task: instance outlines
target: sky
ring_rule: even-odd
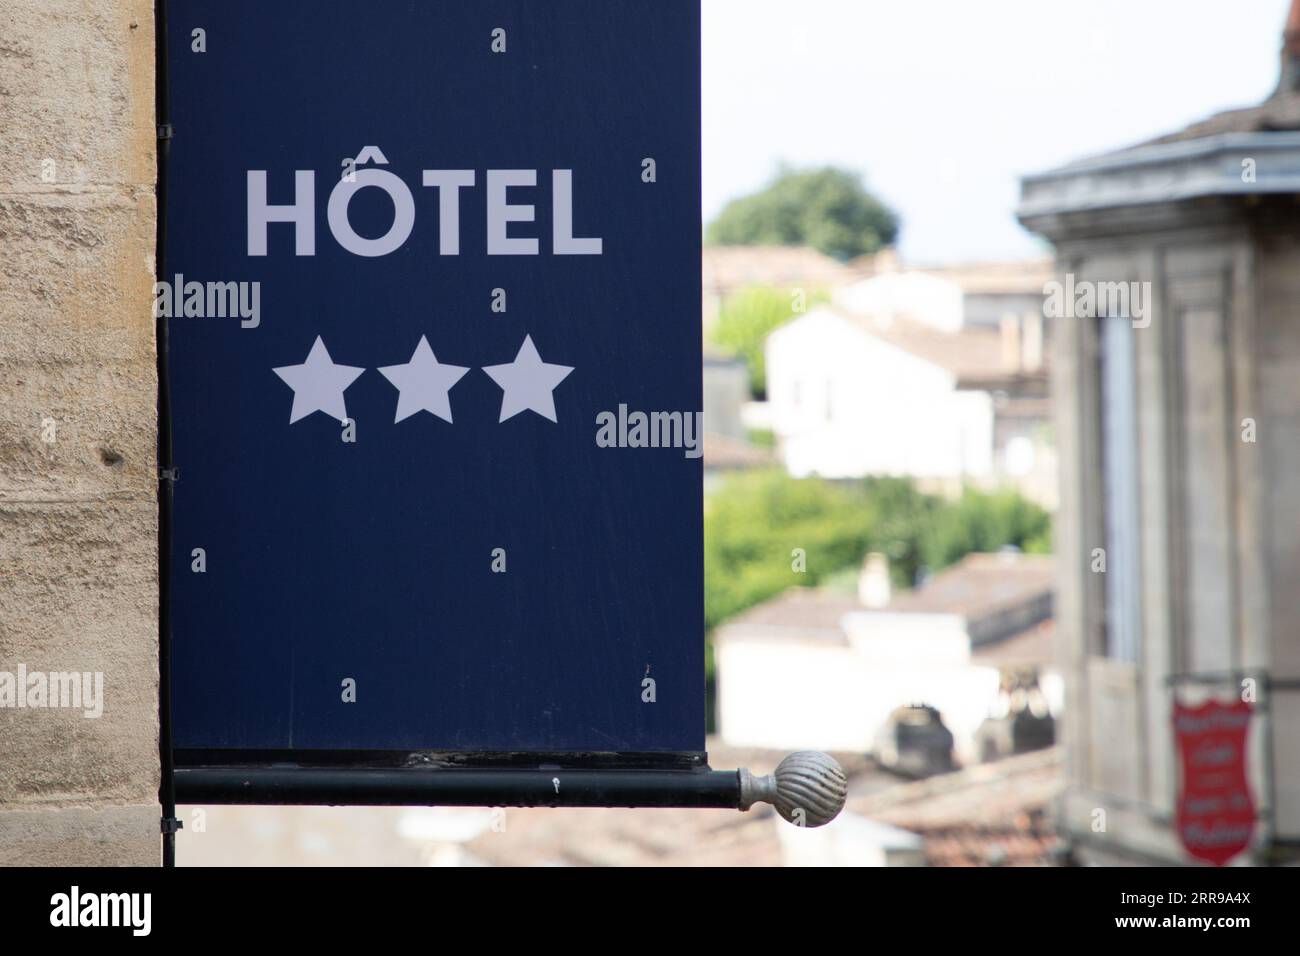
[[[776,0],[703,0],[703,212],[706,223],[731,199],[762,188],[783,161],[795,166],[835,165],[861,172],[869,189],[901,215],[900,251],[905,262],[924,264],[1034,256],[1046,248],[1014,220],[1019,176],[1169,132],[1222,109],[1255,104],[1272,92],[1277,80],[1281,32],[1290,0]]]

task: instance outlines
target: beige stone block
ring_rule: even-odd
[[[153,73],[154,45],[152,3],[147,0],[118,0],[90,3],[79,0],[5,0],[0,38],[0,131],[0,193],[8,186],[60,186],[113,183],[152,184],[155,175],[154,154],[155,137]],[[54,161],[54,183],[42,181],[43,160]]]
[[[20,663],[33,672],[100,672],[103,676],[103,715],[87,719],[81,709],[0,707],[0,803],[136,802],[154,795],[158,784],[156,506],[150,501],[29,505],[0,504],[0,670],[16,674]]]
[[[150,361],[131,363],[75,364],[51,363],[35,366],[9,366],[0,378],[0,502],[114,499],[152,500],[156,494],[156,369]]]
[[[158,805],[149,803],[125,806],[25,809],[0,808],[0,866],[158,866],[161,854],[160,813]]]
[[[0,271],[0,372],[19,364],[154,360],[155,352],[153,301],[155,234],[155,199],[150,186],[60,193],[6,193],[0,188],[0,245],[6,265]]]

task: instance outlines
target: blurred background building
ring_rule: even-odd
[[[1007,689],[1000,718],[1036,706],[1041,717],[1060,712],[1063,693],[1052,655],[1052,558],[1010,553],[971,554],[914,590],[893,595],[883,554],[867,558],[856,594],[796,587],[743,613],[718,629],[719,730],[727,745],[798,750],[819,746],[838,751],[872,753],[884,766],[914,765],[918,775],[952,767],[951,756],[966,764],[1008,755],[1014,748],[979,732]],[[919,741],[914,755],[882,731],[894,730],[890,715],[919,702],[930,705],[949,732],[945,745],[933,756],[928,741]]]
[[[1255,704],[1245,767],[1259,819],[1248,859],[1261,863],[1296,859],[1300,838],[1300,409],[1300,2],[1294,2],[1287,20],[1279,86],[1258,106],[1218,114],[1173,134],[1024,179],[1020,220],[1055,242],[1059,274],[1073,285],[1116,283],[1149,296],[1144,313],[1113,298],[1056,323],[1052,364],[1062,492],[1057,524],[1058,568],[1056,626],[1067,689],[1066,764],[1069,782],[1060,825],[1088,860],[1167,863],[1187,859],[1173,827],[1179,790],[1178,755],[1171,714],[1174,700],[1245,699]]]

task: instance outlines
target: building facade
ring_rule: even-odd
[[[1053,391],[1061,475],[1061,503],[1057,525],[1057,629],[1067,687],[1067,786],[1061,822],[1086,859],[1108,862],[1188,862],[1178,835],[1179,757],[1172,716],[1175,702],[1250,700],[1254,709],[1244,759],[1258,818],[1251,847],[1238,862],[1273,862],[1294,857],[1300,831],[1300,459],[1300,3],[1295,3],[1284,55],[1284,79],[1276,94],[1256,108],[1233,111],[1147,144],[1025,179],[1019,218],[1056,245],[1059,284],[1043,290],[1054,321]]]

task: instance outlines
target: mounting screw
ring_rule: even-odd
[[[847,796],[847,777],[837,761],[825,753],[813,751],[800,751],[785,757],[771,776],[756,776],[746,769],[739,770],[741,789],[740,810],[748,810],[756,802],[772,803],[779,815],[788,822],[807,827],[819,827],[832,821],[844,807]]]

